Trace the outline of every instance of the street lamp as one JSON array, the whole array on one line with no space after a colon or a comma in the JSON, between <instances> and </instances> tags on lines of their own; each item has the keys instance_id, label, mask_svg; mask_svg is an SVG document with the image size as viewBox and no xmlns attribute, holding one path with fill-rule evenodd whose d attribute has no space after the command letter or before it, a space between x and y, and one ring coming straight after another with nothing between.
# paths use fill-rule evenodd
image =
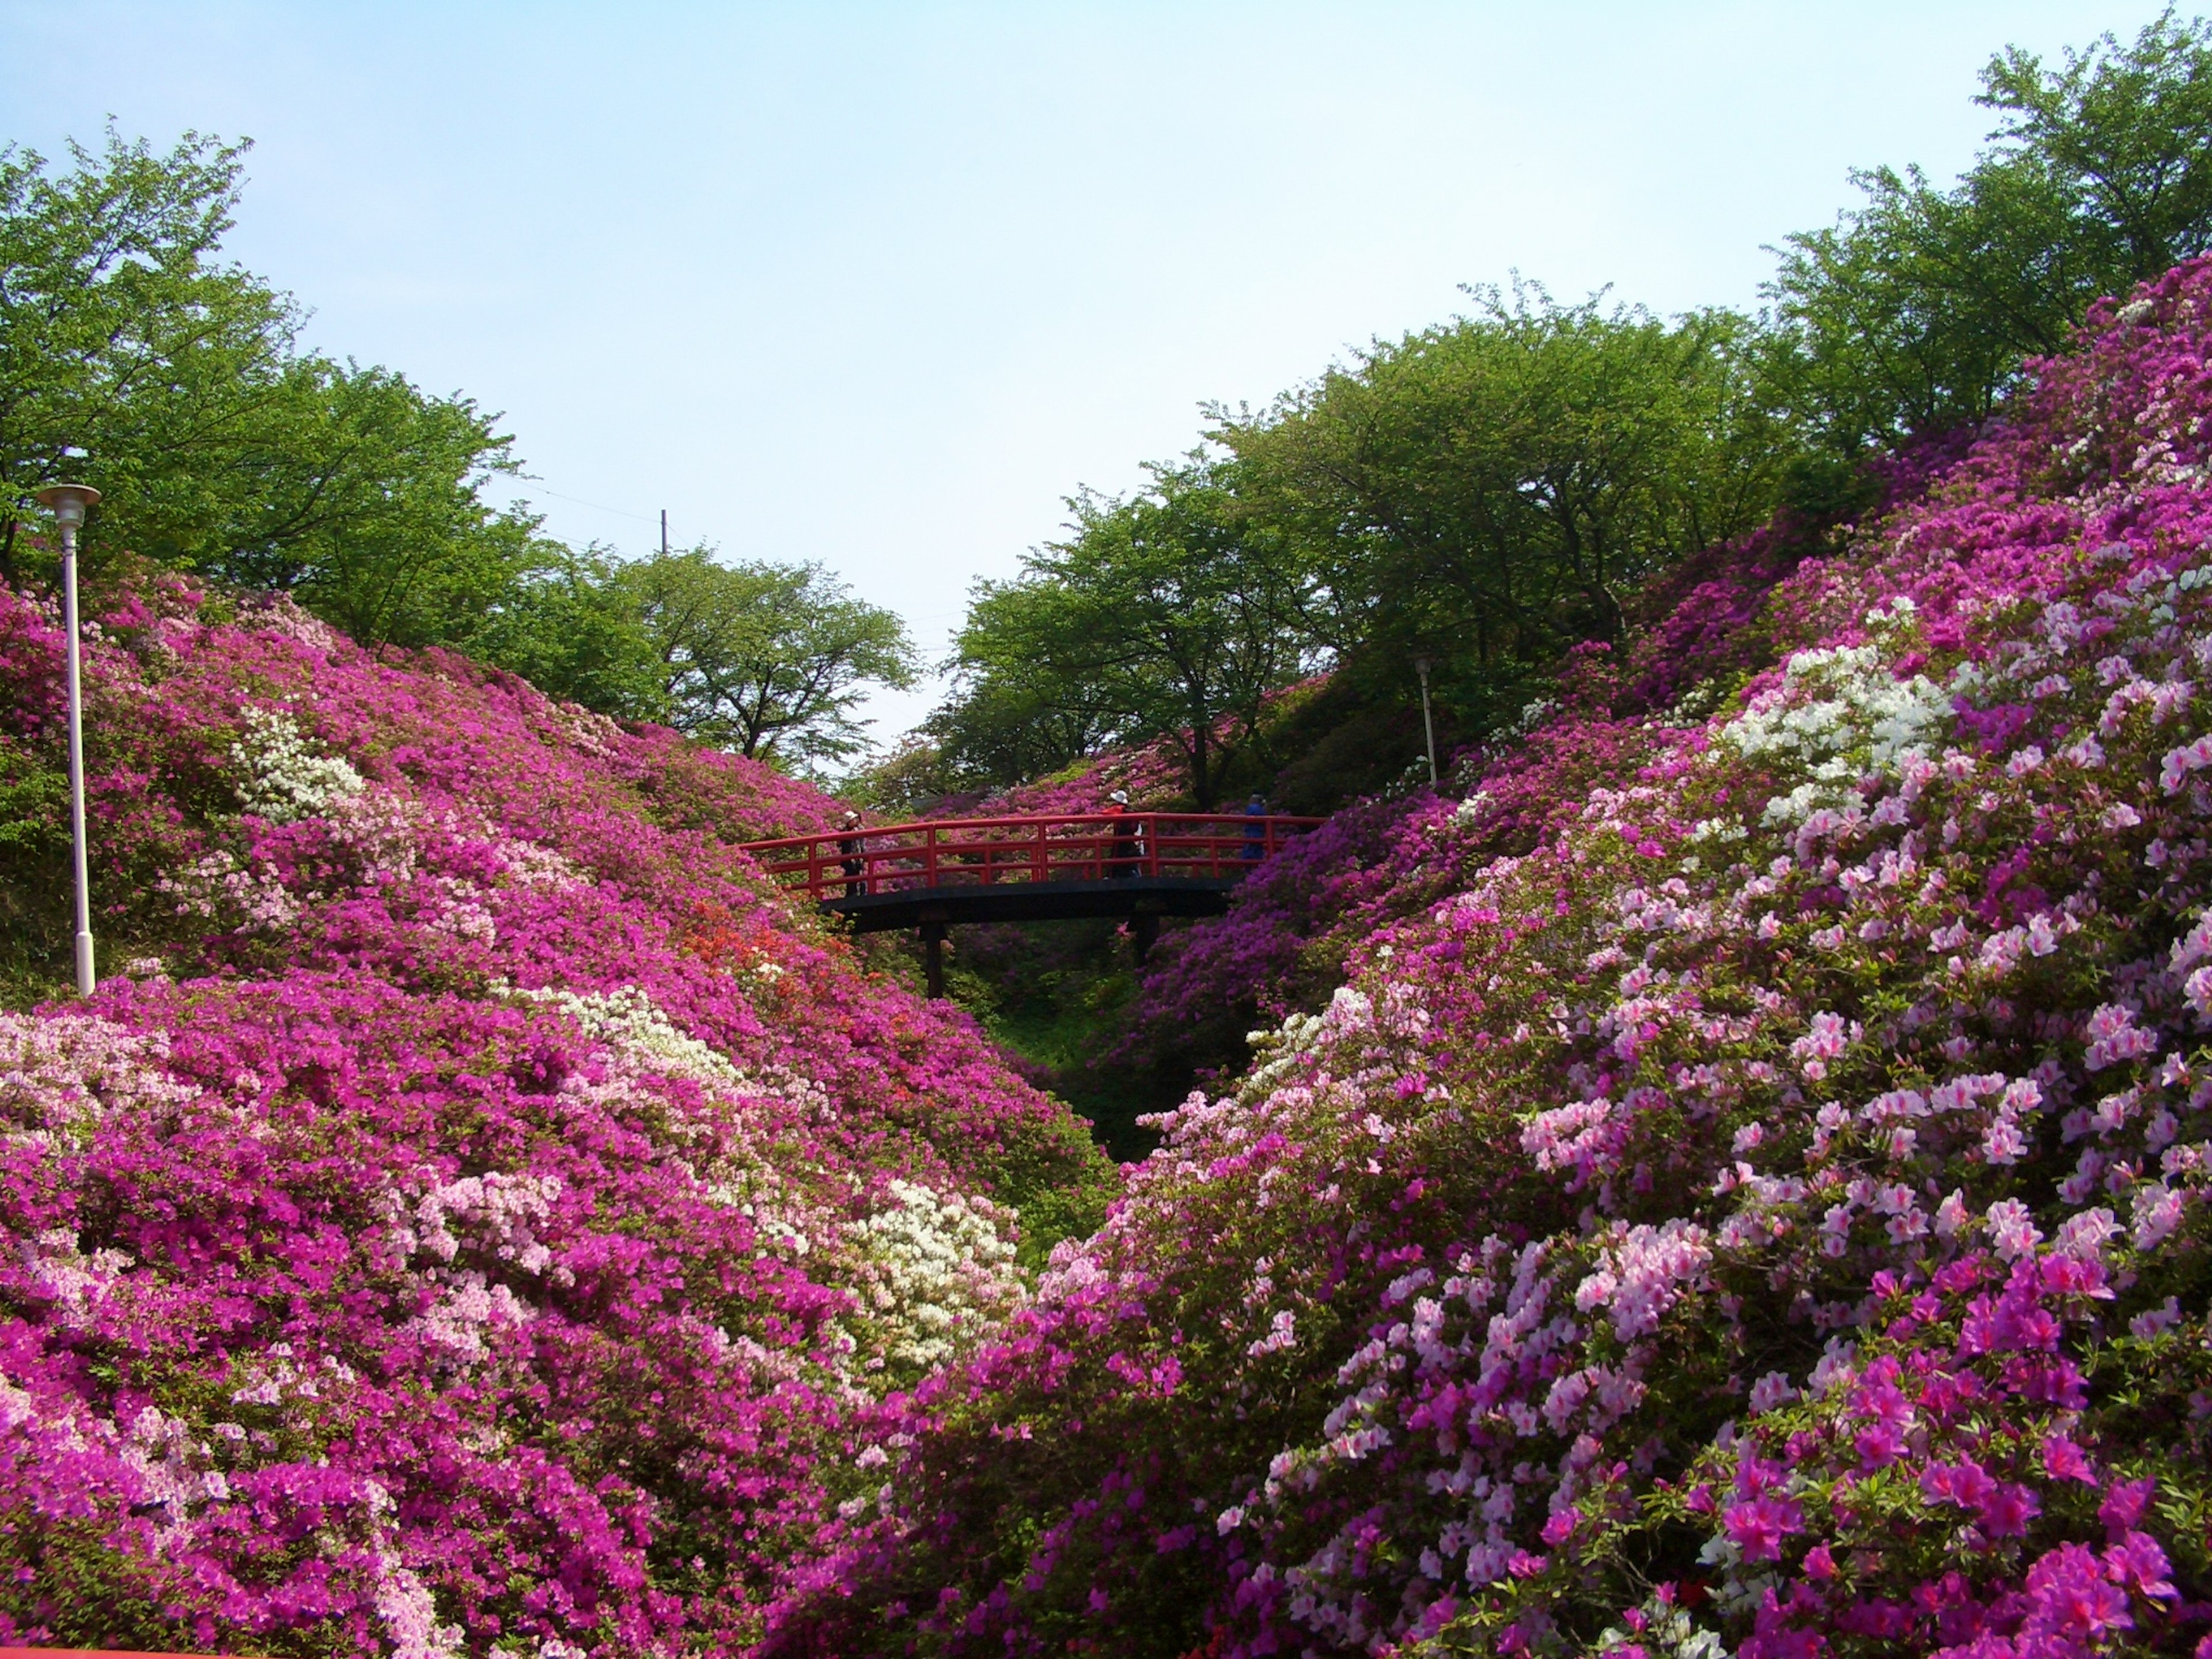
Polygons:
<instances>
[{"instance_id":1,"label":"street lamp","mask_svg":"<svg viewBox=\"0 0 2212 1659\"><path fill-rule=\"evenodd\" d=\"M62 536L69 761L75 878L75 965L79 996L90 996L96 985L89 913L87 832L83 779L81 670L76 556L77 536L88 508L100 499L98 491L82 484L58 483L36 490L35 500L52 512Z\"/></svg>"},{"instance_id":2,"label":"street lamp","mask_svg":"<svg viewBox=\"0 0 2212 1659\"><path fill-rule=\"evenodd\" d=\"M1414 659L1414 665L1420 681L1428 768L1432 787L1437 786L1439 781L1430 693L1431 659L1425 655Z\"/></svg>"}]
</instances>

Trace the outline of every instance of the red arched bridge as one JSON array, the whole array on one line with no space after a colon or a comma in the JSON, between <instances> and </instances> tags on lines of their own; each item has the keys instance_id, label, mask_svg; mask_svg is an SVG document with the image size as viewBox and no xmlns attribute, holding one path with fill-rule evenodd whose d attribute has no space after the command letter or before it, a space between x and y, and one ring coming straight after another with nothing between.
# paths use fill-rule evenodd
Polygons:
<instances>
[{"instance_id":1,"label":"red arched bridge","mask_svg":"<svg viewBox=\"0 0 2212 1659\"><path fill-rule=\"evenodd\" d=\"M1322 819L1284 815L1129 812L967 818L867 826L744 844L765 871L866 933L915 927L925 944L931 994L942 994L941 944L950 926L959 923L1110 917L1130 918L1140 961L1164 917L1221 915L1236 884L1291 837L1314 828Z\"/></svg>"}]
</instances>

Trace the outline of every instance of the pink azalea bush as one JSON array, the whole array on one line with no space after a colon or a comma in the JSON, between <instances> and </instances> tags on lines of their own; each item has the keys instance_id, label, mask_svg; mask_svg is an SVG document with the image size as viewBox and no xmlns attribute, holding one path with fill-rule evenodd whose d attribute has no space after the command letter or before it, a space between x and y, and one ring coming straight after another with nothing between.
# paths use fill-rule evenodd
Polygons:
<instances>
[{"instance_id":1,"label":"pink azalea bush","mask_svg":"<svg viewBox=\"0 0 2212 1659\"><path fill-rule=\"evenodd\" d=\"M1227 914L1166 934L1148 964L1136 999L1122 1016L1121 1037L1093 1068L1192 1062L1218 1068L1242 1062L1247 1031L1259 1018L1272 1023L1323 1000L1341 982L1346 945L1370 930L1373 906L1395 898L1404 874L1406 838L1444 820L1455 804L1425 792L1419 796L1358 801L1285 845L1240 883Z\"/></svg>"},{"instance_id":2,"label":"pink azalea bush","mask_svg":"<svg viewBox=\"0 0 2212 1659\"><path fill-rule=\"evenodd\" d=\"M112 974L94 999L0 1018L0 1641L270 1654L513 1655L749 1651L772 1608L879 1498L886 1404L968 1349L1029 1294L1019 1256L1093 1220L1111 1175L1066 1109L1015 1079L963 1016L861 970L848 949L787 908L732 843L829 826L837 806L812 789L653 728L629 732L450 656L365 653L281 601L218 622L194 592L167 585L107 615L87 657L99 929ZM49 605L0 594L0 776L59 767L60 636Z\"/></svg>"},{"instance_id":3,"label":"pink azalea bush","mask_svg":"<svg viewBox=\"0 0 2212 1659\"><path fill-rule=\"evenodd\" d=\"M996 791L966 800L940 804L939 816L984 817L1097 812L1104 810L1115 791L1127 793L1135 810L1158 809L1176 804L1187 787L1184 766L1170 740L1163 738L1146 744L1103 750L1038 781Z\"/></svg>"},{"instance_id":4,"label":"pink azalea bush","mask_svg":"<svg viewBox=\"0 0 2212 1659\"><path fill-rule=\"evenodd\" d=\"M1190 1097L1096 1237L1059 1245L1031 1302L913 1395L885 1492L817 1583L773 1620L770 1652L1274 1654L1941 1655L1962 1659L2212 1650L2212 263L2197 263L2093 315L2080 347L1915 499L1778 582L1753 618L1776 665L1682 691L1636 720L1558 714L1544 744L1599 782L1547 804L1504 788L1414 811L1334 1000L1280 1022L1233 1089ZM1500 854L1501 821L1533 805L1522 845Z\"/></svg>"},{"instance_id":5,"label":"pink azalea bush","mask_svg":"<svg viewBox=\"0 0 2212 1659\"><path fill-rule=\"evenodd\" d=\"M935 816L983 817L1092 812L1104 810L1113 792L1126 792L1134 810L1191 810L1188 750L1191 728L1187 726L1143 743L1103 749L1036 781L939 802ZM1262 725L1277 719L1319 690L1328 678L1318 674L1266 694L1262 700ZM1241 714L1222 715L1212 728L1217 766L1221 753L1251 737ZM1229 812L1242 811L1240 798L1219 803Z\"/></svg>"}]
</instances>

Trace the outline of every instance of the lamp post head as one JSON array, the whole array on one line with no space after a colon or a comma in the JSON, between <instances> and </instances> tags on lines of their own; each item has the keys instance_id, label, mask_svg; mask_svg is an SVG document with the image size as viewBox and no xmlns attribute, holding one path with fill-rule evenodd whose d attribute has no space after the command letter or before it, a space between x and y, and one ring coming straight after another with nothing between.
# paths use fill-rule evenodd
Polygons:
<instances>
[{"instance_id":1,"label":"lamp post head","mask_svg":"<svg viewBox=\"0 0 2212 1659\"><path fill-rule=\"evenodd\" d=\"M1431 667L1431 659L1425 655L1414 658L1414 665L1418 675L1425 683L1429 678Z\"/></svg>"},{"instance_id":2,"label":"lamp post head","mask_svg":"<svg viewBox=\"0 0 2212 1659\"><path fill-rule=\"evenodd\" d=\"M100 500L100 492L86 485L64 483L46 486L34 492L34 499L52 512L59 526L66 530L73 530L83 525L88 509Z\"/></svg>"}]
</instances>

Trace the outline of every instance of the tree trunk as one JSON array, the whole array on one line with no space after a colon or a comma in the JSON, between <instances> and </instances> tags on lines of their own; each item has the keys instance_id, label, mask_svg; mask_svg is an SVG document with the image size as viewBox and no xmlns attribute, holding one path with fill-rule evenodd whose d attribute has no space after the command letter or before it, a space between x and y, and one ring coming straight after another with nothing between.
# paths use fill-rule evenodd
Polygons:
<instances>
[{"instance_id":1,"label":"tree trunk","mask_svg":"<svg viewBox=\"0 0 2212 1659\"><path fill-rule=\"evenodd\" d=\"M1210 724L1200 712L1194 720L1191 749L1193 794L1199 811L1211 811L1214 805L1210 747Z\"/></svg>"}]
</instances>

